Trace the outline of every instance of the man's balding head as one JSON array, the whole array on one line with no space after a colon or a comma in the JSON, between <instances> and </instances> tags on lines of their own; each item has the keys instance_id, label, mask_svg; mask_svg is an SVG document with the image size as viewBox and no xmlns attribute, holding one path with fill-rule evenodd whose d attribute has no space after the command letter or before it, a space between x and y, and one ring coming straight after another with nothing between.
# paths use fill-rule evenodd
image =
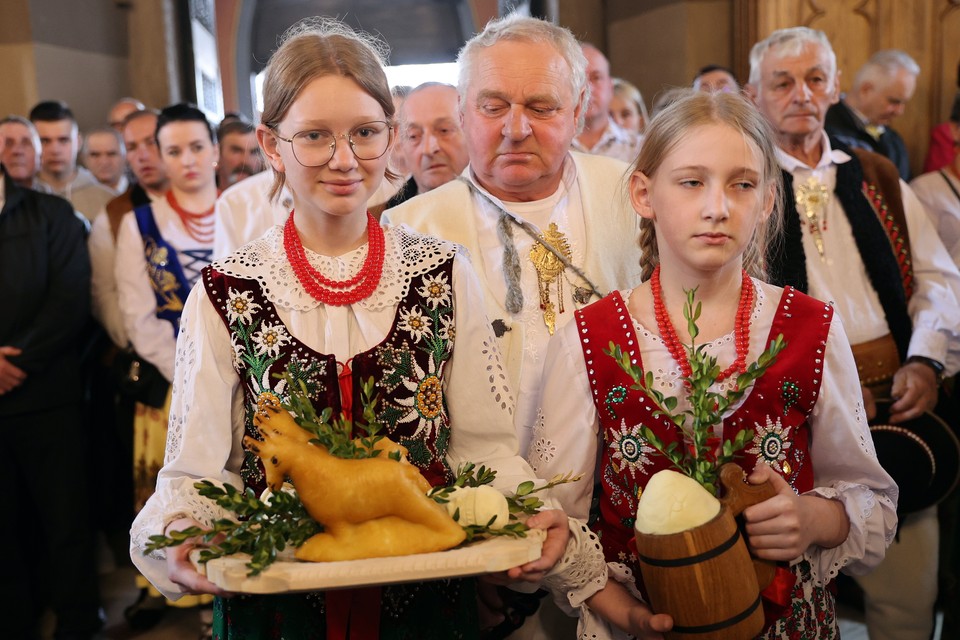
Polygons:
<instances>
[{"instance_id":1,"label":"man's balding head","mask_svg":"<svg viewBox=\"0 0 960 640\"><path fill-rule=\"evenodd\" d=\"M409 92L400 110L400 145L406 166L412 174L420 193L427 192L452 180L463 171L468 162L466 143L459 121L457 89L453 86L440 83L425 83Z\"/></svg>"},{"instance_id":2,"label":"man's balding head","mask_svg":"<svg viewBox=\"0 0 960 640\"><path fill-rule=\"evenodd\" d=\"M905 52L891 49L877 52L860 68L855 77L852 88L846 99L848 104L862 114L870 124L886 126L903 113L906 104L914 93L920 69L919 65Z\"/></svg>"},{"instance_id":3,"label":"man's balding head","mask_svg":"<svg viewBox=\"0 0 960 640\"><path fill-rule=\"evenodd\" d=\"M131 97L123 97L110 108L107 121L110 127L118 131L122 131L124 121L127 116L136 111L141 111L145 109L143 103L136 99Z\"/></svg>"}]
</instances>

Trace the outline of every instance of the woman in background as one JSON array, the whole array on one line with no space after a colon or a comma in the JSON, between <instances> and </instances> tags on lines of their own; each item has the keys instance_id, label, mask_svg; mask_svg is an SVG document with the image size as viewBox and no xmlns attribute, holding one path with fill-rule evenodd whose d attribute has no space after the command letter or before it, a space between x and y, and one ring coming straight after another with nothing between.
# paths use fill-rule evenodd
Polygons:
<instances>
[{"instance_id":1,"label":"woman in background","mask_svg":"<svg viewBox=\"0 0 960 640\"><path fill-rule=\"evenodd\" d=\"M614 93L609 106L611 118L621 127L629 131L634 131L642 134L648 119L648 113L641 93L634 85L621 78L613 78Z\"/></svg>"}]
</instances>

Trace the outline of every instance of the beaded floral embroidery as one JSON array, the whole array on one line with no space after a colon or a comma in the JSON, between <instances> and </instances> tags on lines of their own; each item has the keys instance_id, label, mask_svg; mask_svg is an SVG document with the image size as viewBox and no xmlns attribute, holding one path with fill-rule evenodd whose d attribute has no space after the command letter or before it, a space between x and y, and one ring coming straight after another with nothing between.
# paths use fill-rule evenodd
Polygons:
<instances>
[{"instance_id":1,"label":"beaded floral embroidery","mask_svg":"<svg viewBox=\"0 0 960 640\"><path fill-rule=\"evenodd\" d=\"M783 427L779 416L773 422L768 415L764 425L755 423L755 434L752 441L753 447L747 450L747 453L755 455L781 473L789 473L789 469L785 469L782 463L787 459L787 451L791 446L791 441L789 437L790 427Z\"/></svg>"},{"instance_id":2,"label":"beaded floral embroidery","mask_svg":"<svg viewBox=\"0 0 960 640\"><path fill-rule=\"evenodd\" d=\"M609 445L611 452L611 463L617 473L621 473L625 470L629 471L631 478L636 478L637 472L642 472L644 467L654 464L649 456L657 452L655 448L649 445L640 433L639 425L628 427L625 419L621 419L621 424L619 430L613 430Z\"/></svg>"},{"instance_id":3,"label":"beaded floral embroidery","mask_svg":"<svg viewBox=\"0 0 960 640\"><path fill-rule=\"evenodd\" d=\"M413 289L423 297L423 304L402 308L399 314L398 329L409 336L399 346L383 345L377 348L378 363L385 368L379 384L388 392L382 402L378 419L393 428L403 423L415 426L409 439L404 438L401 443L408 448L411 461L416 464L428 462L433 456L422 443L436 437L438 450L445 450L449 435L447 411L442 384L442 370L452 353L455 334L451 289L445 273L424 275ZM413 349L428 355L426 359L415 357ZM419 363L425 361L425 367Z\"/></svg>"}]
</instances>

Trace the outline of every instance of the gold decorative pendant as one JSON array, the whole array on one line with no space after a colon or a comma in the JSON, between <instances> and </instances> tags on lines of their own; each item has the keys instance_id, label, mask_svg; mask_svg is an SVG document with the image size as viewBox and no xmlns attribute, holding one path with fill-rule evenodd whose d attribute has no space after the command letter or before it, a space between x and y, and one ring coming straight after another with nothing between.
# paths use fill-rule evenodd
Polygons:
<instances>
[{"instance_id":1,"label":"gold decorative pendant","mask_svg":"<svg viewBox=\"0 0 960 640\"><path fill-rule=\"evenodd\" d=\"M554 334L556 326L556 314L564 312L562 283L564 267L563 262L546 245L550 246L568 260L571 260L571 250L564 234L560 231L555 223L550 223L546 232L541 235L530 251L530 258L537 273L540 302L544 320L550 334ZM550 288L555 281L557 285L557 296L558 300L556 306L552 303Z\"/></svg>"},{"instance_id":2,"label":"gold decorative pendant","mask_svg":"<svg viewBox=\"0 0 960 640\"><path fill-rule=\"evenodd\" d=\"M801 209L809 224L809 228L821 259L824 260L824 248L821 225L821 214L825 219L826 207L830 199L830 194L826 187L811 175L806 182L798 186L795 191L796 203Z\"/></svg>"}]
</instances>

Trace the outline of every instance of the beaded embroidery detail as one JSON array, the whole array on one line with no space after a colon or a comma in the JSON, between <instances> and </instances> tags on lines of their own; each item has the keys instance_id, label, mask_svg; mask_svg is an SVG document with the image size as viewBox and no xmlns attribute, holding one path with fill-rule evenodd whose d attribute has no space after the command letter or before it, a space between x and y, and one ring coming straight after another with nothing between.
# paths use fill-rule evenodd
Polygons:
<instances>
[{"instance_id":1,"label":"beaded embroidery detail","mask_svg":"<svg viewBox=\"0 0 960 640\"><path fill-rule=\"evenodd\" d=\"M902 232L888 208L883 195L876 185L868 184L865 180L862 185L862 191L878 216L888 236L899 266L907 299L909 300L914 291L913 280L912 262L909 245L905 240Z\"/></svg>"}]
</instances>

